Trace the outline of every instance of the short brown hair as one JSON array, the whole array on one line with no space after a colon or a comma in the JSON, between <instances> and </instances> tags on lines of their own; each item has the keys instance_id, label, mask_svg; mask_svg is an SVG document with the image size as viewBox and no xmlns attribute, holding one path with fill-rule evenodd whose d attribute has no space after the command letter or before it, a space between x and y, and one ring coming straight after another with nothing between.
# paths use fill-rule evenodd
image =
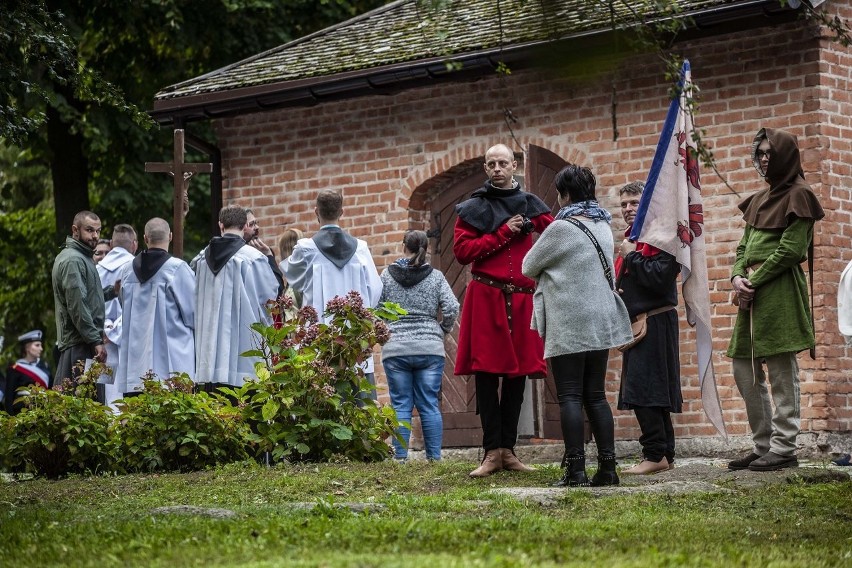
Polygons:
<instances>
[{"instance_id":1,"label":"short brown hair","mask_svg":"<svg viewBox=\"0 0 852 568\"><path fill-rule=\"evenodd\" d=\"M113 229L111 241L111 246L116 247L120 247L129 250L132 246L133 241L137 240L137 234L134 228L128 224L118 224Z\"/></svg>"},{"instance_id":2,"label":"short brown hair","mask_svg":"<svg viewBox=\"0 0 852 568\"><path fill-rule=\"evenodd\" d=\"M632 182L622 187L619 191L619 196L622 196L626 194L631 195L640 195L644 190L644 182Z\"/></svg>"},{"instance_id":3,"label":"short brown hair","mask_svg":"<svg viewBox=\"0 0 852 568\"><path fill-rule=\"evenodd\" d=\"M316 201L317 213L322 219L330 221L339 219L342 213L343 197L338 191L332 190L323 190L318 196Z\"/></svg>"},{"instance_id":4,"label":"short brown hair","mask_svg":"<svg viewBox=\"0 0 852 568\"><path fill-rule=\"evenodd\" d=\"M238 205L232 204L222 208L219 213L219 222L222 223L224 229L238 229L242 230L245 226L247 222L247 216L246 209Z\"/></svg>"}]
</instances>

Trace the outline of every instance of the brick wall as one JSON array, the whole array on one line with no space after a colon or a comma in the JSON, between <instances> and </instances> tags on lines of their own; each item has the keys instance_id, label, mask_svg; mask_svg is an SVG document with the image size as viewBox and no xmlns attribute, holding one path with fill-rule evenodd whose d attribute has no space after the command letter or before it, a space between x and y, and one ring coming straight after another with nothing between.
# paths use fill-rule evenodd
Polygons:
<instances>
[{"instance_id":1,"label":"brick wall","mask_svg":"<svg viewBox=\"0 0 852 568\"><path fill-rule=\"evenodd\" d=\"M817 305L816 316L816 330L822 344L819 349L822 364L813 371L813 385L808 385L811 407L803 410L803 417L811 418L810 429L837 432L852 432L852 348L846 347L837 327L837 306L836 293L839 274L852 258L852 131L852 82L849 77L852 66L852 50L840 46L832 40L826 30L821 30L818 88L819 92L820 122L813 130L813 135L819 140L821 181L824 187L820 197L826 212L820 243L825 253L818 256L817 267L825 278L816 278L815 292ZM852 17L852 2L841 2L830 9L848 23Z\"/></svg>"},{"instance_id":2,"label":"brick wall","mask_svg":"<svg viewBox=\"0 0 852 568\"><path fill-rule=\"evenodd\" d=\"M546 147L568 160L591 166L598 178L600 201L619 217L617 188L632 180L645 180L668 104L662 66L654 56L621 61L616 74L584 79L554 72L514 71L508 78L496 76L470 83L440 85L387 96L373 96L303 108L252 114L215 123L224 159L225 203L236 201L254 209L267 242L275 241L285 223L312 232L317 228L312 211L317 190L342 187L345 200L345 224L370 243L379 271L398 256L403 231L426 222L430 198L453 169L479 159L491 144L511 141L503 110L509 107L519 121L511 126L519 143ZM745 413L734 384L729 360L724 356L736 312L729 304L729 269L743 226L736 203L764 186L749 158L750 141L761 126L787 129L799 137L806 175L827 211L826 219L817 225L815 312L819 346L817 361L801 356L803 431L852 431L852 355L837 333L836 292L839 273L852 256L852 207L850 193L852 170L851 102L849 88L850 51L824 39L814 27L798 23L679 45L678 49L691 60L694 80L701 86L702 106L696 119L715 155L717 167L731 188L710 170L702 171L717 380L730 435L747 434ZM695 437L715 434L701 408L692 333L681 317L684 413L675 419L678 437ZM615 413L619 439L636 439L640 433L631 413ZM614 356L608 378L610 393L617 392L620 359ZM618 140L613 140L611 109L613 86L616 92ZM624 228L620 220L613 224L618 233Z\"/></svg>"}]
</instances>

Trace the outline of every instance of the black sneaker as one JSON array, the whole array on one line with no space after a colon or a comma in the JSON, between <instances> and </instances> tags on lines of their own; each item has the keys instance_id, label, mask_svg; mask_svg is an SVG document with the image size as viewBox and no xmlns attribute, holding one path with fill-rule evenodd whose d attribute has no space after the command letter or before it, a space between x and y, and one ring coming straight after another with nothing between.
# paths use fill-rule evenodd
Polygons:
<instances>
[{"instance_id":1,"label":"black sneaker","mask_svg":"<svg viewBox=\"0 0 852 568\"><path fill-rule=\"evenodd\" d=\"M761 471L761 472L778 470L786 468L798 467L798 461L795 455L787 456L782 456L770 451L762 457L752 462L747 468L751 471Z\"/></svg>"},{"instance_id":2,"label":"black sneaker","mask_svg":"<svg viewBox=\"0 0 852 568\"><path fill-rule=\"evenodd\" d=\"M761 457L761 456L753 452L748 455L748 456L732 461L728 463L728 469L736 471L737 470L742 470L749 469L750 464Z\"/></svg>"}]
</instances>

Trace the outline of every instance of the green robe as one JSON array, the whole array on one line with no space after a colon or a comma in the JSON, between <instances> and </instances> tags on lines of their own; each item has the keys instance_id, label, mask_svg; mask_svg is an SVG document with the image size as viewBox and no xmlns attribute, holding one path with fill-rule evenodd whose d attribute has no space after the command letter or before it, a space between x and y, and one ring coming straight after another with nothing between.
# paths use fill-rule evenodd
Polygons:
<instances>
[{"instance_id":1,"label":"green robe","mask_svg":"<svg viewBox=\"0 0 852 568\"><path fill-rule=\"evenodd\" d=\"M739 276L749 279L755 289L752 312L739 310L727 355L734 358L766 357L782 353L799 352L815 345L815 341L809 306L807 280L800 264L807 258L808 245L812 239L814 220L798 218L785 229L757 229L748 224L737 248L732 277ZM750 317L753 313L754 349L752 353ZM749 276L746 268L762 262L763 264Z\"/></svg>"}]
</instances>

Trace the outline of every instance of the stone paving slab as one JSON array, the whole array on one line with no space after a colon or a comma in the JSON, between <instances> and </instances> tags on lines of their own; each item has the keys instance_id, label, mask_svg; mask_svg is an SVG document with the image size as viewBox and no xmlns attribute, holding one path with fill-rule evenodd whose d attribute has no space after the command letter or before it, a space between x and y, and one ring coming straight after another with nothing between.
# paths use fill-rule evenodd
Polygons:
<instances>
[{"instance_id":1,"label":"stone paving slab","mask_svg":"<svg viewBox=\"0 0 852 568\"><path fill-rule=\"evenodd\" d=\"M674 495L688 493L733 493L744 489L782 483L824 483L849 481L852 476L852 468L804 462L799 467L770 472L732 471L727 469L727 460L699 458L685 458L677 461L674 469L651 475L642 476L620 475L620 486L606 487L573 487L569 488L537 487L496 488L489 491L494 494L511 496L521 501L537 503L543 506L553 506L570 491L582 491L599 497L617 495L640 494L659 494ZM619 463L620 469L626 469L636 462ZM590 470L594 469L593 463Z\"/></svg>"}]
</instances>

